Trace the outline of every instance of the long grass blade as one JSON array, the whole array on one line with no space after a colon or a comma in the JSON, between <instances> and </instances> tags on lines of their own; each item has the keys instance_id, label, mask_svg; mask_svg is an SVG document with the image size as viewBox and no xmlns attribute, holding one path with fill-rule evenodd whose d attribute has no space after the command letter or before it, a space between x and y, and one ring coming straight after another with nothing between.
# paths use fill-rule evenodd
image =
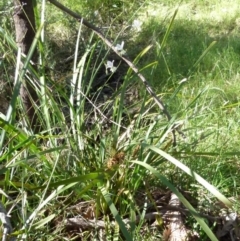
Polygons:
<instances>
[{"instance_id":1,"label":"long grass blade","mask_svg":"<svg viewBox=\"0 0 240 241\"><path fill-rule=\"evenodd\" d=\"M125 225L116 208L110 196L105 187L101 187L101 191L103 196L104 196L105 201L107 202L108 206L117 222L118 223L121 230L123 234L127 241L133 241L133 240Z\"/></svg>"},{"instance_id":2,"label":"long grass blade","mask_svg":"<svg viewBox=\"0 0 240 241\"><path fill-rule=\"evenodd\" d=\"M212 241L218 241L218 240L211 230L204 221L203 219L198 216L196 211L192 206L178 190L163 176L157 171L152 167L149 164L138 161L131 161L134 163L140 165L144 167L153 173L156 177L160 179L162 183L168 187L172 192L176 194L179 199L183 204L186 208L188 208L191 213L197 221L208 236Z\"/></svg>"},{"instance_id":3,"label":"long grass blade","mask_svg":"<svg viewBox=\"0 0 240 241\"><path fill-rule=\"evenodd\" d=\"M230 208L231 208L233 204L221 193L212 185L195 172L181 162L165 152L154 146L143 144L143 146L151 150L160 155L169 161L182 170L186 173L191 176L209 191L217 198L227 206Z\"/></svg>"},{"instance_id":4,"label":"long grass blade","mask_svg":"<svg viewBox=\"0 0 240 241\"><path fill-rule=\"evenodd\" d=\"M217 42L218 41L213 41L202 54L199 58L195 63L192 68L189 72L191 73L198 65L203 59L207 54L214 46Z\"/></svg>"}]
</instances>

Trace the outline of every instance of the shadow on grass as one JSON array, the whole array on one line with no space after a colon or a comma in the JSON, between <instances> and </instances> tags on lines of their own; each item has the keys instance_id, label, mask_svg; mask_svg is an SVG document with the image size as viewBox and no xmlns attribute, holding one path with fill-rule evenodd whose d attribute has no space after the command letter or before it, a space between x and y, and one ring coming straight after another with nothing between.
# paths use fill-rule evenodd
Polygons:
<instances>
[{"instance_id":1,"label":"shadow on grass","mask_svg":"<svg viewBox=\"0 0 240 241\"><path fill-rule=\"evenodd\" d=\"M178 80L198 74L205 76L211 75L212 79L220 74L229 75L228 77L235 74L240 65L239 59L240 57L239 27L234 20L226 26L223 27L220 32L219 26L211 24L200 24L196 21L192 21L175 19L174 23L162 53L158 54L157 49L156 42L161 44L168 27L168 24L164 23L159 23L159 20L152 19L144 26L143 30L134 41L131 45L130 55L136 56L136 51L140 51L150 44L154 44L150 52L142 59L141 64L143 66L157 60L159 64L154 68L148 68L144 70L144 74L156 88L161 84L174 84L174 81ZM217 42L197 66L193 69L194 65L202 54L213 41L217 41Z\"/></svg>"}]
</instances>

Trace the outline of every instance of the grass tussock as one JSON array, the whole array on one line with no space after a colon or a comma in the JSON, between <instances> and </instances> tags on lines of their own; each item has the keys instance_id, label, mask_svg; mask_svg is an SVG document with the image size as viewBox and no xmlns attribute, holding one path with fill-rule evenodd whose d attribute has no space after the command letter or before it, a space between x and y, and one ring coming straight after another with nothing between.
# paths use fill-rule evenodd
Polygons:
<instances>
[{"instance_id":1,"label":"grass tussock","mask_svg":"<svg viewBox=\"0 0 240 241\"><path fill-rule=\"evenodd\" d=\"M43 5L36 6L35 11L44 11L46 19L38 17L37 25L45 34L45 38L38 32L35 47L38 51L40 61L38 71L33 71L28 57L23 59L23 68L19 68L20 56L16 56L17 45L14 40L14 31L7 2L0 3L0 10L3 14L0 30L0 79L0 86L9 86L0 89L1 95L7 91L9 98L0 98L11 105L1 104L0 127L0 163L1 205L9 212L12 228L11 237L21 240L134 240L165 240L171 237L170 228L173 222L168 220L163 210L171 203L173 194L179 199L178 212L185 215L184 220L178 216L191 237L201 240L230 240L230 231L221 236L217 230L223 230L224 226L218 217L225 218L223 210L239 215L238 197L240 184L238 176L239 166L239 113L238 81L239 77L239 5L237 1L183 1L179 4L171 0L136 2L115 1L107 4L103 1L97 1L93 7L89 1L75 6L71 0L66 4L74 10L79 9L90 19L93 15L98 19L99 26L109 39L121 48L122 54L133 61L152 86L158 97L162 99L171 115L171 120L167 120L132 69L115 56L94 33L50 5L43 9ZM35 109L42 131L33 133L21 100L18 96L18 85L27 77L28 81L36 88L40 103ZM233 232L237 237L239 228L235 227Z\"/></svg>"}]
</instances>

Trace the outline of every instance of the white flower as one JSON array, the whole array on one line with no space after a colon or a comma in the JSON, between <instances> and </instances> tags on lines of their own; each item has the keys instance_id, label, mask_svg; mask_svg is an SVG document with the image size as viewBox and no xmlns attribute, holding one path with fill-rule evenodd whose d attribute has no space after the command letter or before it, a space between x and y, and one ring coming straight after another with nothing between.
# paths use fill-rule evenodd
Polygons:
<instances>
[{"instance_id":1,"label":"white flower","mask_svg":"<svg viewBox=\"0 0 240 241\"><path fill-rule=\"evenodd\" d=\"M114 47L116 51L120 52L121 55L122 53L122 55L126 53L127 52L123 49L124 45L124 41L123 40L121 44L118 44Z\"/></svg>"},{"instance_id":2,"label":"white flower","mask_svg":"<svg viewBox=\"0 0 240 241\"><path fill-rule=\"evenodd\" d=\"M133 29L137 31L140 31L141 29L142 22L138 20L134 20L132 26Z\"/></svg>"},{"instance_id":3,"label":"white flower","mask_svg":"<svg viewBox=\"0 0 240 241\"><path fill-rule=\"evenodd\" d=\"M110 61L108 59L106 66L107 71L109 68L111 72L114 73L116 70L117 69L114 65L114 60Z\"/></svg>"},{"instance_id":4,"label":"white flower","mask_svg":"<svg viewBox=\"0 0 240 241\"><path fill-rule=\"evenodd\" d=\"M124 46L124 41L122 41L121 45L119 44L116 45L115 48L117 51L122 51Z\"/></svg>"}]
</instances>

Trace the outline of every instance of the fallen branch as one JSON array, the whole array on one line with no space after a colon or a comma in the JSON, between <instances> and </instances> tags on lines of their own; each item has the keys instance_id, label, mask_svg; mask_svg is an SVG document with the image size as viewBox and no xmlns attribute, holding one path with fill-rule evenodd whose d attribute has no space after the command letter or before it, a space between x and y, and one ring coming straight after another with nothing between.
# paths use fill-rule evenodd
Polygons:
<instances>
[{"instance_id":1,"label":"fallen branch","mask_svg":"<svg viewBox=\"0 0 240 241\"><path fill-rule=\"evenodd\" d=\"M170 211L167 211L165 215L164 215L167 220L168 224L168 231L169 235L167 240L172 241L178 240L181 241L187 240L189 235L189 232L187 228L184 223L181 212L173 210L168 210ZM181 203L176 194L172 193L171 196L171 200L170 198L169 204L174 207L179 208L181 205Z\"/></svg>"},{"instance_id":2,"label":"fallen branch","mask_svg":"<svg viewBox=\"0 0 240 241\"><path fill-rule=\"evenodd\" d=\"M174 206L175 205L166 205L168 206L160 207L156 207L158 208L158 212L152 212L146 213L144 217L143 216L144 221L153 222L159 217L161 217L164 221L165 222L170 222L175 219L179 217L179 213L190 214L190 211L186 209ZM84 230L95 229L102 229L106 228L106 224L104 221L100 220L93 220L87 219L79 215L77 217L69 218L66 219L65 222L66 227L75 228L79 228ZM198 213L196 213L197 216L205 218L209 220L214 221L222 220L222 217L214 217L209 215ZM135 223L138 224L141 220L142 222L142 215L137 215ZM127 218L122 221L127 225L133 222L129 219ZM111 222L111 224L114 228L115 223L116 222ZM179 212L177 214L169 211Z\"/></svg>"},{"instance_id":3,"label":"fallen branch","mask_svg":"<svg viewBox=\"0 0 240 241\"><path fill-rule=\"evenodd\" d=\"M84 230L93 229L91 228L98 229L102 229L106 228L106 222L105 222L101 220L88 220L81 216L76 216L78 217L69 218L65 220L65 223L66 227L79 228ZM156 220L157 217L162 215L164 213L154 212L150 212L152 213L148 213L144 216L144 220L151 222L152 221ZM123 221L126 225L131 223L131 220L130 220L126 218ZM142 217L141 216L137 216L136 219L136 224L139 223ZM114 228L115 223L113 220L111 223L112 228L113 226Z\"/></svg>"},{"instance_id":4,"label":"fallen branch","mask_svg":"<svg viewBox=\"0 0 240 241\"><path fill-rule=\"evenodd\" d=\"M123 60L137 75L141 80L145 86L148 93L152 96L154 100L161 110L166 116L168 121L172 121L172 118L166 107L162 101L156 94L152 89L150 85L143 75L139 72L138 68L129 60L123 56L122 55L122 54L118 52L111 42L104 36L100 29L95 26L89 22L80 15L74 12L55 0L49 0L49 2L76 19L81 22L87 27L91 29L102 39L105 44ZM185 138L185 136L182 131L178 130L180 129L174 125L173 128L172 132L173 136L173 145L176 146L176 138L175 131L176 129L180 135L184 138Z\"/></svg>"}]
</instances>

